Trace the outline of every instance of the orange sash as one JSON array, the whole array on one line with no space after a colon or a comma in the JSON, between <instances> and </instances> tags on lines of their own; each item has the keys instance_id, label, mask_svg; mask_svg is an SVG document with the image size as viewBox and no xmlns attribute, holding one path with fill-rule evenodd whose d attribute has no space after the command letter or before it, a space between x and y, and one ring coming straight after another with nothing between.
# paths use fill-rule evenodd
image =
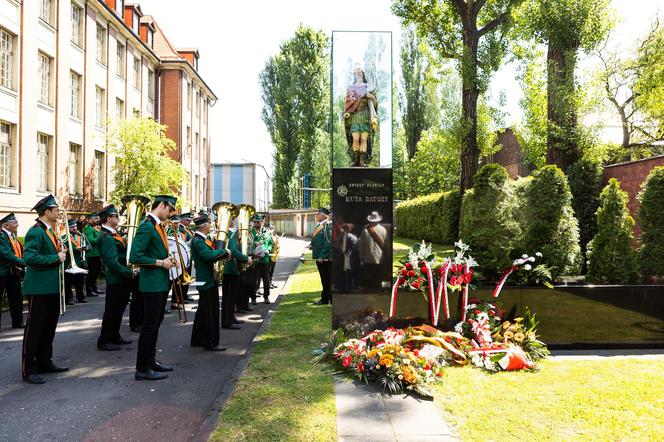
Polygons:
<instances>
[{"instance_id":1,"label":"orange sash","mask_svg":"<svg viewBox=\"0 0 664 442\"><path fill-rule=\"evenodd\" d=\"M322 223L317 226L312 235L312 240L324 227L324 223Z\"/></svg>"},{"instance_id":2,"label":"orange sash","mask_svg":"<svg viewBox=\"0 0 664 442\"><path fill-rule=\"evenodd\" d=\"M13 235L9 235L9 239L13 249L14 253L18 258L22 258L23 256L23 251L21 243L13 238Z\"/></svg>"},{"instance_id":3,"label":"orange sash","mask_svg":"<svg viewBox=\"0 0 664 442\"><path fill-rule=\"evenodd\" d=\"M59 245L60 244L59 240L55 238L55 234L54 233L50 227L46 227L46 232L57 253L59 253L59 252L61 248Z\"/></svg>"},{"instance_id":4,"label":"orange sash","mask_svg":"<svg viewBox=\"0 0 664 442\"><path fill-rule=\"evenodd\" d=\"M161 226L161 224L156 224L155 222L155 227L162 240L162 241L167 252L170 250L169 247L166 235Z\"/></svg>"},{"instance_id":5,"label":"orange sash","mask_svg":"<svg viewBox=\"0 0 664 442\"><path fill-rule=\"evenodd\" d=\"M125 246L125 242L124 239L118 234L116 233L112 235L114 239L115 239L119 242L124 246Z\"/></svg>"}]
</instances>

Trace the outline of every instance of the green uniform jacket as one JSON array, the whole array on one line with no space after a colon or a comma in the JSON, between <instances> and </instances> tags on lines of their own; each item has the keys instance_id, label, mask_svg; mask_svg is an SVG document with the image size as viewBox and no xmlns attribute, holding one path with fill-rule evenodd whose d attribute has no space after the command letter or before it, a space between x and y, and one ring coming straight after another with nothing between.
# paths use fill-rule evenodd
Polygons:
<instances>
[{"instance_id":1,"label":"green uniform jacket","mask_svg":"<svg viewBox=\"0 0 664 442\"><path fill-rule=\"evenodd\" d=\"M46 231L47 227L40 220L35 225L30 228L26 235L25 240L24 260L27 266L26 273L24 278L23 291L24 295L33 295L56 294L59 292L59 271L60 263L58 251L51 241Z\"/></svg>"},{"instance_id":2,"label":"green uniform jacket","mask_svg":"<svg viewBox=\"0 0 664 442\"><path fill-rule=\"evenodd\" d=\"M119 284L129 281L133 275L132 269L126 265L126 247L124 242L119 241L114 237L112 232L102 226L102 233L98 239L97 244L97 249L101 257L104 264L107 284Z\"/></svg>"},{"instance_id":3,"label":"green uniform jacket","mask_svg":"<svg viewBox=\"0 0 664 442\"><path fill-rule=\"evenodd\" d=\"M312 256L313 259L331 259L331 240L332 236L331 229L331 224L328 222L324 222L323 226L318 225L311 240Z\"/></svg>"},{"instance_id":4,"label":"green uniform jacket","mask_svg":"<svg viewBox=\"0 0 664 442\"><path fill-rule=\"evenodd\" d=\"M248 262L248 257L242 254L237 239L237 235L235 232L231 237L228 243L227 247L231 252L231 258L225 263L224 268L224 274L235 275L239 275L240 273L238 265L238 261L241 262Z\"/></svg>"},{"instance_id":5,"label":"green uniform jacket","mask_svg":"<svg viewBox=\"0 0 664 442\"><path fill-rule=\"evenodd\" d=\"M25 263L23 259L16 256L12 247L9 237L5 231L0 228L0 276L7 276L11 275L11 267L15 266L18 267L24 267ZM1 292L0 296L2 296Z\"/></svg>"},{"instance_id":6,"label":"green uniform jacket","mask_svg":"<svg viewBox=\"0 0 664 442\"><path fill-rule=\"evenodd\" d=\"M199 292L207 290L219 284L215 279L214 262L225 256L225 250L217 250L207 244L204 238L197 234L194 234L191 244L191 250L192 258L196 271L196 281L206 283L197 287Z\"/></svg>"},{"instance_id":7,"label":"green uniform jacket","mask_svg":"<svg viewBox=\"0 0 664 442\"><path fill-rule=\"evenodd\" d=\"M93 226L87 225L83 230L83 232L87 238L89 243L92 248L87 255L89 257L98 257L100 256L99 252L97 248L97 242L101 234L101 232L95 229Z\"/></svg>"},{"instance_id":8,"label":"green uniform jacket","mask_svg":"<svg viewBox=\"0 0 664 442\"><path fill-rule=\"evenodd\" d=\"M130 263L140 266L139 290L146 293L165 292L169 290L171 283L169 279L169 272L164 268L155 266L157 260L164 260L169 256L169 252L165 246L155 226L155 222L149 214L139 226L133 240L130 258Z\"/></svg>"},{"instance_id":9,"label":"green uniform jacket","mask_svg":"<svg viewBox=\"0 0 664 442\"><path fill-rule=\"evenodd\" d=\"M88 251L90 247L88 243L83 239L81 233L76 232L75 234L70 233L70 237L72 238L72 249L76 265L82 268L83 267L82 256L82 251L78 250L74 242L79 242L80 245L85 246L86 250L86 254L89 256ZM69 268L71 265L71 261L67 243L65 241L65 246L67 246L67 258L65 262L65 268Z\"/></svg>"}]
</instances>

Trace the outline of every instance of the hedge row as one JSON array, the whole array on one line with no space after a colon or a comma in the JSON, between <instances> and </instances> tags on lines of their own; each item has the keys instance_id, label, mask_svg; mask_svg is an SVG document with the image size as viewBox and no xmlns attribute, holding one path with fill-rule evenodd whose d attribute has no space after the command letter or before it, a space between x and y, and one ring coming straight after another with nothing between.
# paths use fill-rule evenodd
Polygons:
<instances>
[{"instance_id":1,"label":"hedge row","mask_svg":"<svg viewBox=\"0 0 664 442\"><path fill-rule=\"evenodd\" d=\"M454 190L448 192L431 194L402 202L396 207L395 216L397 234L411 238L420 239L432 242L451 245L458 240L460 204L459 192Z\"/></svg>"}]
</instances>

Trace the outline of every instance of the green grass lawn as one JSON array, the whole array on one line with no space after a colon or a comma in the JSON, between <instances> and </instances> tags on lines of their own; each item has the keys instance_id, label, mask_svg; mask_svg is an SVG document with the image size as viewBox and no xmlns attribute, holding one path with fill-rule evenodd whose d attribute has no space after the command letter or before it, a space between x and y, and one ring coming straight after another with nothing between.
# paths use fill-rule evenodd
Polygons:
<instances>
[{"instance_id":1,"label":"green grass lawn","mask_svg":"<svg viewBox=\"0 0 664 442\"><path fill-rule=\"evenodd\" d=\"M320 280L314 263L308 262L298 268L287 295L280 303L267 332L262 335L243 376L238 380L236 390L221 413L220 421L211 439L217 441L245 440L266 441L288 440L299 441L336 441L336 411L332 376L317 366L310 365L312 350L328 339L331 325L331 306L312 306L307 304L320 298Z\"/></svg>"},{"instance_id":2,"label":"green grass lawn","mask_svg":"<svg viewBox=\"0 0 664 442\"><path fill-rule=\"evenodd\" d=\"M456 434L464 440L593 440L664 440L664 388L664 360L612 359L597 360L548 360L543 363L541 371L534 373L525 372L490 374L468 367L450 367L445 373L444 383L437 387L435 401Z\"/></svg>"}]
</instances>

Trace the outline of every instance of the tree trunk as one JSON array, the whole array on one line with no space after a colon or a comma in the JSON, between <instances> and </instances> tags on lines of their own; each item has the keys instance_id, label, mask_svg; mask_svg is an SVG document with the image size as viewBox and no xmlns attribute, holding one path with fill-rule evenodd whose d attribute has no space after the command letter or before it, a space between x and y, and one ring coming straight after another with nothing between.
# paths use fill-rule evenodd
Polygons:
<instances>
[{"instance_id":1,"label":"tree trunk","mask_svg":"<svg viewBox=\"0 0 664 442\"><path fill-rule=\"evenodd\" d=\"M461 145L460 160L461 169L460 184L460 191L462 196L466 189L472 188L474 175L477 171L479 158L479 150L477 142L477 103L479 95L479 89L477 84L478 54L477 55L479 36L477 31L468 30L464 30L464 58L462 61L462 118L465 129Z\"/></svg>"},{"instance_id":2,"label":"tree trunk","mask_svg":"<svg viewBox=\"0 0 664 442\"><path fill-rule=\"evenodd\" d=\"M547 164L554 164L564 171L579 158L578 133L578 128L574 78L577 48L559 48L549 45L547 57L548 61L547 90L547 116L548 120L547 135Z\"/></svg>"}]
</instances>

